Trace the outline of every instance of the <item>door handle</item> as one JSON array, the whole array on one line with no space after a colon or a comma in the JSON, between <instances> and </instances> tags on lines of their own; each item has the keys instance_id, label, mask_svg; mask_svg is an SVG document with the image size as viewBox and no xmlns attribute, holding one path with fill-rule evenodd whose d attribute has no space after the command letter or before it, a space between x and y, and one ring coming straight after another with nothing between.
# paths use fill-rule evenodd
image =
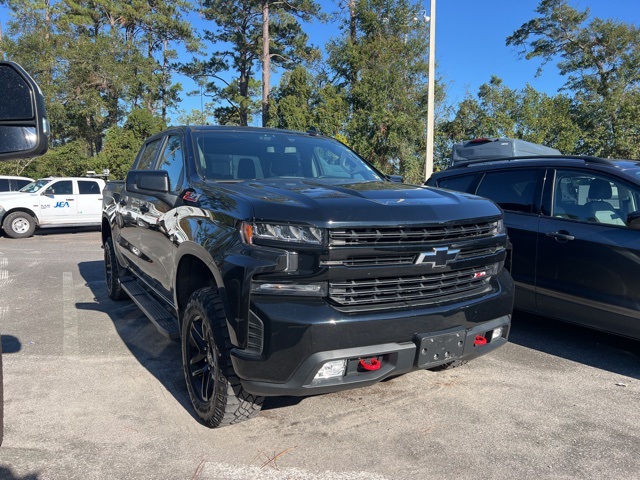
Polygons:
<instances>
[{"instance_id":1,"label":"door handle","mask_svg":"<svg viewBox=\"0 0 640 480\"><path fill-rule=\"evenodd\" d=\"M569 232L562 230L561 231L555 232L550 232L546 233L546 236L552 238L561 243L564 243L575 239L575 236L571 235Z\"/></svg>"}]
</instances>

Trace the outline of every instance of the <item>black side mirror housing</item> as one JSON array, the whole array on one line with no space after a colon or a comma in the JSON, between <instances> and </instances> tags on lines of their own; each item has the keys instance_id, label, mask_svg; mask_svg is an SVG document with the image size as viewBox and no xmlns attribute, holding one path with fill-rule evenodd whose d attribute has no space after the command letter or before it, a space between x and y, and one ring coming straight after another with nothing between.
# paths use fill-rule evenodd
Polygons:
<instances>
[{"instance_id":1,"label":"black side mirror housing","mask_svg":"<svg viewBox=\"0 0 640 480\"><path fill-rule=\"evenodd\" d=\"M44 99L42 92L37 84L21 66L13 62L2 61L0 65L0 160L7 160L34 157L44 154L48 148L49 123L46 117Z\"/></svg>"},{"instance_id":2,"label":"black side mirror housing","mask_svg":"<svg viewBox=\"0 0 640 480\"><path fill-rule=\"evenodd\" d=\"M627 217L627 227L630 229L636 230L640 230L640 212L631 212Z\"/></svg>"},{"instance_id":3,"label":"black side mirror housing","mask_svg":"<svg viewBox=\"0 0 640 480\"><path fill-rule=\"evenodd\" d=\"M163 170L132 170L127 173L125 184L126 192L152 195L165 194L169 192L169 184L168 173Z\"/></svg>"},{"instance_id":4,"label":"black side mirror housing","mask_svg":"<svg viewBox=\"0 0 640 480\"><path fill-rule=\"evenodd\" d=\"M390 181L396 183L403 183L403 177L400 175L387 175L386 178Z\"/></svg>"}]
</instances>

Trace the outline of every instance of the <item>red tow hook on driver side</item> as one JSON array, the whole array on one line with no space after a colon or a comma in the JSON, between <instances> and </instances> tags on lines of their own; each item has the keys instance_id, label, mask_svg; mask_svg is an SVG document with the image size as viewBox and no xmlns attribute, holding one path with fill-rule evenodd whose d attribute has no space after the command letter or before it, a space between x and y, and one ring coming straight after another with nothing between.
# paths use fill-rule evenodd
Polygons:
<instances>
[{"instance_id":1,"label":"red tow hook on driver side","mask_svg":"<svg viewBox=\"0 0 640 480\"><path fill-rule=\"evenodd\" d=\"M375 371L381 368L381 362L375 357L373 357L369 359L360 359L359 364L364 370L371 371Z\"/></svg>"},{"instance_id":2,"label":"red tow hook on driver side","mask_svg":"<svg viewBox=\"0 0 640 480\"><path fill-rule=\"evenodd\" d=\"M477 335L474 341L474 346L478 346L485 345L487 344L487 340L486 337L479 335Z\"/></svg>"}]
</instances>

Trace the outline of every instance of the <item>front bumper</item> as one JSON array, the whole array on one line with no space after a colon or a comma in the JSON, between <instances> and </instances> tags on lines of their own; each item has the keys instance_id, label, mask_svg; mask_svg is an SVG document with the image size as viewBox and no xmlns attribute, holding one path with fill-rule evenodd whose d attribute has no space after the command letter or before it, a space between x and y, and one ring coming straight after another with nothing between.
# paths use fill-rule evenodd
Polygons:
<instances>
[{"instance_id":1,"label":"front bumper","mask_svg":"<svg viewBox=\"0 0 640 480\"><path fill-rule=\"evenodd\" d=\"M274 396L286 395L303 396L326 393L373 384L387 378L422 368L430 368L456 360L466 361L485 354L506 343L509 332L513 302L513 283L507 271L497 277L498 290L492 294L455 304L371 313L342 314L320 299L299 299L283 302L283 297L254 299L250 314L262 320L265 326L263 355L251 355L239 349L232 350L232 362L245 390L255 395ZM424 357L423 348L428 340L444 336L451 339L453 334L459 336L449 356L428 359ZM345 376L314 381L315 374L327 361L347 359L347 370ZM374 371L364 371L358 367L359 359L379 359L380 368ZM491 338L490 332L502 326L502 335L498 338ZM476 336L486 337L486 344L476 344ZM442 353L452 349L444 346Z\"/></svg>"}]
</instances>

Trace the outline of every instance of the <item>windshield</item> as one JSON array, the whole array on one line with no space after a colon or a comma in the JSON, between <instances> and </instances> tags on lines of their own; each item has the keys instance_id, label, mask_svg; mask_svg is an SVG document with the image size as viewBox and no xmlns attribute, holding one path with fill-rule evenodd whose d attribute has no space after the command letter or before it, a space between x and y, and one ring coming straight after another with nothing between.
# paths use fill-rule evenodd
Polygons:
<instances>
[{"instance_id":1,"label":"windshield","mask_svg":"<svg viewBox=\"0 0 640 480\"><path fill-rule=\"evenodd\" d=\"M343 180L355 182L383 181L382 177L375 169L338 141L323 137L316 137L288 132L263 132L250 130L246 131L196 130L194 134L194 147L198 169L205 178L221 181L235 181L251 179L289 178Z\"/></svg>"},{"instance_id":2,"label":"windshield","mask_svg":"<svg viewBox=\"0 0 640 480\"><path fill-rule=\"evenodd\" d=\"M19 190L20 192L33 193L37 192L41 189L51 181L50 179L39 179L28 184Z\"/></svg>"}]
</instances>

